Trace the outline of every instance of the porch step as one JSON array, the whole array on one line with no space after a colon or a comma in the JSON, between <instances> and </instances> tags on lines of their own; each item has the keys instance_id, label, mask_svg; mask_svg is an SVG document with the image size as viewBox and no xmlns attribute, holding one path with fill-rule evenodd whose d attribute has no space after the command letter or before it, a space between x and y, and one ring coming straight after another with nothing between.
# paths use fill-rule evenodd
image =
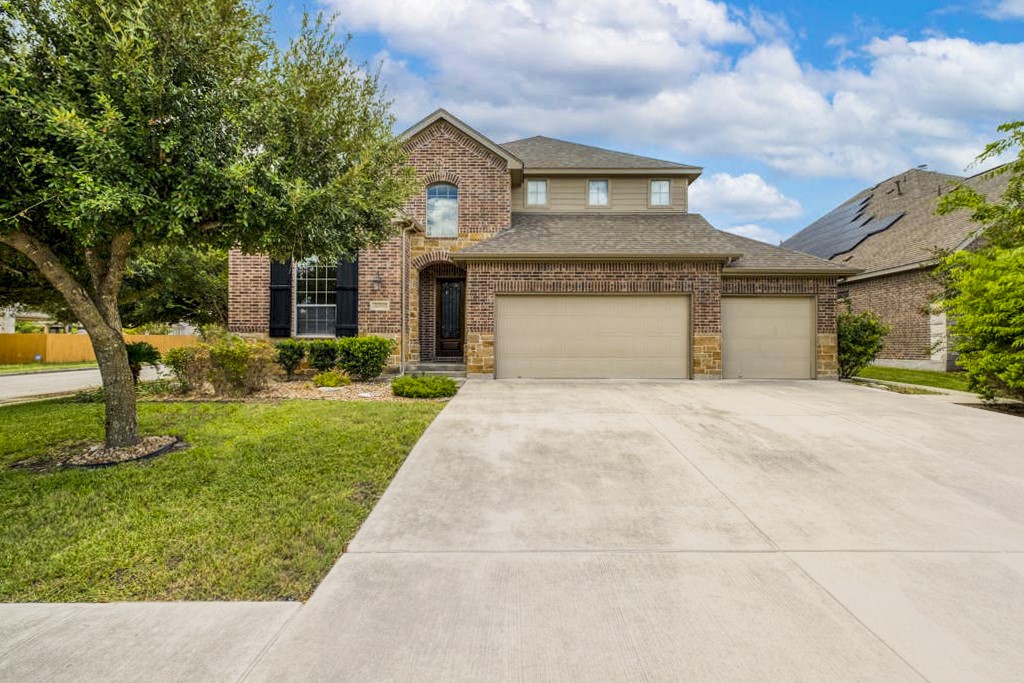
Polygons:
<instances>
[{"instance_id":1,"label":"porch step","mask_svg":"<svg viewBox=\"0 0 1024 683\"><path fill-rule=\"evenodd\" d=\"M462 363L446 362L423 362L421 363L411 364L406 367L407 374L438 375L442 375L457 378L466 378L466 365Z\"/></svg>"}]
</instances>

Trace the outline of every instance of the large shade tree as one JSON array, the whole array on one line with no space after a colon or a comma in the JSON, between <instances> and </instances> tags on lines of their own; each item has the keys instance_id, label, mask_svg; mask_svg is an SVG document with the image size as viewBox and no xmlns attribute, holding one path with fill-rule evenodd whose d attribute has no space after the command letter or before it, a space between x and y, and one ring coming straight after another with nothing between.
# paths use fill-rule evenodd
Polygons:
<instances>
[{"instance_id":1,"label":"large shade tree","mask_svg":"<svg viewBox=\"0 0 1024 683\"><path fill-rule=\"evenodd\" d=\"M26 257L88 331L100 367L106 398L106 443L114 448L138 442L135 395L123 337L120 296L129 259L156 248L239 248L277 256L339 258L390 237L394 211L403 204L414 182L402 165L402 148L391 132L393 122L375 76L350 61L327 21L306 19L299 35L285 49L275 46L264 10L244 0L0 0L0 243Z\"/></svg>"}]
</instances>

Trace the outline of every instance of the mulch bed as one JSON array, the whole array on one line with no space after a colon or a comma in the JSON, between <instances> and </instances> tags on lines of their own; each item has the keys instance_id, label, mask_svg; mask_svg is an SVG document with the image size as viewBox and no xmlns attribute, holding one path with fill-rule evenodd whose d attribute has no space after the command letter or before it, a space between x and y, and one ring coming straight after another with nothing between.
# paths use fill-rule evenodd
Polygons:
<instances>
[{"instance_id":1,"label":"mulch bed","mask_svg":"<svg viewBox=\"0 0 1024 683\"><path fill-rule=\"evenodd\" d=\"M80 441L65 443L51 449L44 455L17 461L9 466L15 469L24 469L32 471L50 471L62 467L85 468L100 468L153 458L169 452L183 449L188 446L176 436L145 436L135 446L120 448L107 448L98 443L87 441Z\"/></svg>"},{"instance_id":2,"label":"mulch bed","mask_svg":"<svg viewBox=\"0 0 1024 683\"><path fill-rule=\"evenodd\" d=\"M450 399L414 399L394 396L391 389L391 377L367 381L354 381L348 386L333 388L316 388L308 378L298 377L291 381L272 379L265 388L249 395L235 396L216 396L208 386L206 391L185 393L170 391L166 393L147 394L142 400L159 401L205 402L246 402L257 403L296 399L319 400L389 402L414 402L428 400L438 400L445 401Z\"/></svg>"}]
</instances>

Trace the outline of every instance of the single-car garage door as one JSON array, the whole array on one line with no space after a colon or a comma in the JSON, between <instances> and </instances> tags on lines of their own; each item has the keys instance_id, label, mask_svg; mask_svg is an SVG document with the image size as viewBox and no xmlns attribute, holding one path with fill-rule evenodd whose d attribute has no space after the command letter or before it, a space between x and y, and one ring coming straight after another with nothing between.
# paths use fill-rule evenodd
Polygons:
<instances>
[{"instance_id":1,"label":"single-car garage door","mask_svg":"<svg viewBox=\"0 0 1024 683\"><path fill-rule=\"evenodd\" d=\"M815 317L814 299L801 297L722 297L723 378L806 379L813 377Z\"/></svg>"},{"instance_id":2,"label":"single-car garage door","mask_svg":"<svg viewBox=\"0 0 1024 683\"><path fill-rule=\"evenodd\" d=\"M687 378L689 363L689 301L687 296L544 295L530 296L498 295L495 304L495 376L501 378Z\"/></svg>"}]
</instances>

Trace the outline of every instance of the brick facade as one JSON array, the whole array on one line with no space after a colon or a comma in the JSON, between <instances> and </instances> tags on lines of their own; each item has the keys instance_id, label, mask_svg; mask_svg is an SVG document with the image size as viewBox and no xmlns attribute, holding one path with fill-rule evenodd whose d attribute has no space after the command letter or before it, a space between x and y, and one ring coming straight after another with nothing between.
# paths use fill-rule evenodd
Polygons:
<instances>
[{"instance_id":1,"label":"brick facade","mask_svg":"<svg viewBox=\"0 0 1024 683\"><path fill-rule=\"evenodd\" d=\"M229 330L241 334L266 336L268 332L270 297L269 291L270 281L270 258L262 255L248 255L232 249L229 253L229 286L228 309Z\"/></svg>"},{"instance_id":2,"label":"brick facade","mask_svg":"<svg viewBox=\"0 0 1024 683\"><path fill-rule=\"evenodd\" d=\"M511 221L511 182L506 160L441 119L413 136L405 145L423 189L406 204L405 212L417 226L360 255L358 333L384 336L400 342L404 331L407 346L398 351L408 363L435 359L436 285L438 277L466 277L464 357L470 373L493 373L494 364L494 296L505 293L658 294L686 294L690 296L693 377L721 377L721 296L726 295L808 295L817 297L818 377L836 376L835 306L836 298L835 278L812 276L722 276L722 263L712 261L546 262L458 262L458 252L507 228ZM229 320L232 331L266 335L269 322L269 258L230 252ZM435 182L453 183L459 190L458 236L450 238L428 237L424 231L426 219L426 187Z\"/></svg>"},{"instance_id":3,"label":"brick facade","mask_svg":"<svg viewBox=\"0 0 1024 683\"><path fill-rule=\"evenodd\" d=\"M931 302L941 291L941 284L932 277L930 270L920 269L845 283L841 287L844 294L848 293L854 312L869 311L876 313L891 329L880 357L888 360L929 362L936 361L944 366L944 349L937 349L941 359L933 356L932 347L936 335L930 310ZM937 335L943 336L944 328Z\"/></svg>"}]
</instances>

